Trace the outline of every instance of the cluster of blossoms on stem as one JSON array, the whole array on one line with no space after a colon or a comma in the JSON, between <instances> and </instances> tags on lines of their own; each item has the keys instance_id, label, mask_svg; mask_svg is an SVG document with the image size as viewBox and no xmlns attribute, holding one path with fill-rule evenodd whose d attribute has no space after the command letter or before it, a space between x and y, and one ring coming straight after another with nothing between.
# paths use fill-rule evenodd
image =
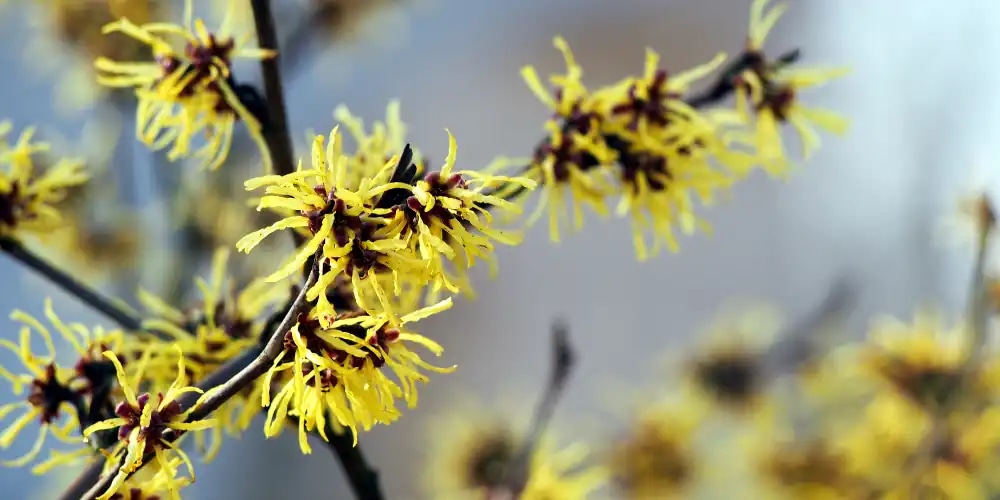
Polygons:
<instances>
[{"instance_id":1,"label":"cluster of blossoms on stem","mask_svg":"<svg viewBox=\"0 0 1000 500\"><path fill-rule=\"evenodd\" d=\"M410 347L420 345L438 356L443 348L428 338L410 331L409 324L452 307L450 297L420 308L422 297L459 292L469 285L464 273L478 261L491 259L495 243L517 244L519 235L493 227L492 207L518 212L516 205L488 193L492 188L512 182L531 189L533 180L455 170L457 146L450 132L448 156L440 170L425 172L409 145L402 144L403 131L396 104L390 104L387 123L376 123L371 133L343 107L334 113L354 137L357 147L353 154L345 153L339 125L326 137L318 135L313 138L310 169L300 164L295 172L284 175L269 175L246 181L247 190L265 188L257 209L271 209L286 217L238 241L239 250L250 251L273 232L294 229L302 242L298 250L266 281L278 281L314 266L317 278L305 295L311 305L285 335L284 348L265 379L262 403L269 408L265 431L268 436L279 434L289 414L298 420L301 450L308 452L307 432L316 429L325 439L328 422L332 429L368 430L376 423L390 423L400 416L395 401L400 398L412 407L417 403L416 383L428 380L423 370L446 372L453 370L425 363ZM272 401L269 387L280 386Z\"/></svg>"},{"instance_id":2,"label":"cluster of blossoms on stem","mask_svg":"<svg viewBox=\"0 0 1000 500\"><path fill-rule=\"evenodd\" d=\"M789 166L780 136L781 125L788 122L803 136L804 154L809 154L819 141L810 123L838 132L845 128L844 120L829 112L801 106L796 92L840 75L844 70L819 70L787 68L791 61L770 59L761 51L764 39L784 10L784 5L766 11L767 0L754 1L747 46L739 58L728 63L724 53L691 70L672 75L660 67L660 55L647 48L643 75L627 77L617 83L591 90L582 82L583 72L565 40L557 36L554 44L563 54L567 71L549 76L554 91L549 92L533 67L527 65L521 72L530 89L553 113L543 126L546 134L523 169L526 175L542 184L541 197L529 225L548 212L551 239L560 241L562 220L570 217L577 230L583 225L583 206L607 216L609 197L618 196L617 214L631 218L637 256L641 261L665 248L678 251L677 228L687 235L698 229L709 231L708 223L696 215L696 204L711 205L715 197L761 165L776 176L785 174ZM723 68L715 86L702 95L691 92L696 83ZM734 90L737 96L736 110L715 105ZM500 193L508 198L521 194L519 186L506 186ZM499 159L494 167L503 168L522 161Z\"/></svg>"},{"instance_id":3,"label":"cluster of blossoms on stem","mask_svg":"<svg viewBox=\"0 0 1000 500\"><path fill-rule=\"evenodd\" d=\"M171 146L166 156L173 160L192 157L208 168L215 169L221 166L229 154L237 123L241 121L259 148L266 170L270 171L270 156L262 132L263 125L254 106L261 105L255 90L236 81L231 70L235 58L263 59L275 56L272 51L248 47L246 36L235 38L229 33L231 20L235 7L231 6L224 21L217 31L209 32L203 20L193 16L193 0L185 0L184 25L155 22L137 26L126 17L105 26L104 33L122 33L151 46L155 61L126 62L100 57L95 61L100 83L113 87L134 88L138 100L137 119L137 137L155 151ZM192 143L200 133L206 137L205 143L193 150Z\"/></svg>"},{"instance_id":4,"label":"cluster of blossoms on stem","mask_svg":"<svg viewBox=\"0 0 1000 500\"><path fill-rule=\"evenodd\" d=\"M185 432L206 430L217 424L211 419L188 421L188 415L197 409L197 402L185 410L177 399L187 392L202 392L199 388L189 386L183 356L178 356L177 377L165 392L157 392L154 400L150 392L139 392L138 387L142 379L145 357L139 359L140 367L134 377L128 377L120 361L112 351L105 351L104 355L113 363L123 398L114 408L114 416L92 424L83 430L84 437L103 431L114 430L117 434L118 442L107 456L105 472L114 474L112 482L98 499L110 499L123 488L131 475L152 458L156 465L153 470L162 471L166 490L172 493L173 497L179 498L177 492L183 485L194 481L193 466L188 456L176 442ZM178 458L187 469L188 477L177 478L179 465L174 458Z\"/></svg>"}]
</instances>

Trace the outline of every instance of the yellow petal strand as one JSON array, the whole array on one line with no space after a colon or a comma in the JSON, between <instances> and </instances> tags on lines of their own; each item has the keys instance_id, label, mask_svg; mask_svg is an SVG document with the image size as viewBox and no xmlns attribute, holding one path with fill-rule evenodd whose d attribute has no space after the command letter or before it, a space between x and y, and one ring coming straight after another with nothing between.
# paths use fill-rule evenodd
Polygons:
<instances>
[{"instance_id":1,"label":"yellow petal strand","mask_svg":"<svg viewBox=\"0 0 1000 500\"><path fill-rule=\"evenodd\" d=\"M108 350L101 353L112 362L115 367L118 381L125 396L127 402L134 407L139 407L134 389L130 385L122 365L113 351Z\"/></svg>"}]
</instances>

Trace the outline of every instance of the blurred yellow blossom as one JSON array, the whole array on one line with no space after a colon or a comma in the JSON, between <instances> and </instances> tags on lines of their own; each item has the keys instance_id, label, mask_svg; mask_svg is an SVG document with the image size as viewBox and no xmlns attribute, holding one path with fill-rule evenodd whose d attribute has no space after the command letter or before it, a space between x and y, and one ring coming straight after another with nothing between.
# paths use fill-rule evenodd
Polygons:
<instances>
[{"instance_id":1,"label":"blurred yellow blossom","mask_svg":"<svg viewBox=\"0 0 1000 500\"><path fill-rule=\"evenodd\" d=\"M87 181L88 177L81 162L69 159L62 159L40 172L35 155L48 150L48 144L34 141L34 128L26 128L14 144L9 141L8 136L12 129L10 122L0 121L0 237L20 237L27 234L42 236L59 228L63 220L55 205L66 197L68 190Z\"/></svg>"},{"instance_id":2,"label":"blurred yellow blossom","mask_svg":"<svg viewBox=\"0 0 1000 500\"><path fill-rule=\"evenodd\" d=\"M509 485L508 469L524 447L524 431L516 426L509 406L486 409L477 404L476 410L452 408L447 412L434 417L434 428L429 438L433 444L427 454L425 481L428 494L434 498L454 500L484 498L502 491ZM590 498L598 487L608 479L605 469L588 461L593 458L587 446L579 442L559 448L553 438L543 438L536 446L527 471L527 480L520 498L536 500Z\"/></svg>"},{"instance_id":3,"label":"blurred yellow blossom","mask_svg":"<svg viewBox=\"0 0 1000 500\"><path fill-rule=\"evenodd\" d=\"M261 117L255 115L251 107L258 105L257 96L248 94L250 89L236 82L231 72L232 61L237 58L261 59L275 56L272 51L248 47L246 35L235 39L230 33L231 18L235 6L231 4L229 14L216 32L209 32L202 19L194 19L193 0L185 0L184 25L159 22L139 25L124 17L104 28L105 33L121 32L150 46L155 60L146 62L122 62L102 57L94 62L100 72L99 83L113 87L134 87L139 103L137 113L137 132L139 139L156 151L173 144L167 155L172 160L191 156L210 169L219 168L228 156L237 122L243 122L260 150L266 171L271 171L271 159L262 132ZM206 135L206 143L192 152L192 141L198 134ZM180 49L170 39L181 41L184 49Z\"/></svg>"},{"instance_id":4,"label":"blurred yellow blossom","mask_svg":"<svg viewBox=\"0 0 1000 500\"><path fill-rule=\"evenodd\" d=\"M88 407L93 404L93 398L107 397L113 377L100 355L100 350L121 347L124 334L119 330L106 331L99 327L91 330L78 323L65 324L54 312L51 300L45 302L45 316L62 340L71 347L77 356L76 364L71 368L62 366L56 361L57 351L51 331L37 319L23 311L15 310L11 315L12 319L22 323L18 344L0 338L0 345L17 356L27 373L14 373L0 366L0 375L11 383L14 393L19 395L26 386L30 389L26 401L10 403L0 407L0 420L19 408L26 410L16 420L4 427L0 439L0 448L5 449L11 446L22 430L36 418L40 424L40 431L31 450L19 459L2 463L6 466L22 466L34 461L42 451L46 436L51 435L65 443L75 445L70 451L52 450L49 458L34 465L33 472L43 473L53 467L78 462L90 453L77 438L72 436L88 418ZM38 355L32 347L32 338L36 336L41 339L45 349L44 354Z\"/></svg>"},{"instance_id":5,"label":"blurred yellow blossom","mask_svg":"<svg viewBox=\"0 0 1000 500\"><path fill-rule=\"evenodd\" d=\"M122 35L103 36L101 31L103 26L121 17L126 17L140 24L149 23L162 15L165 2L154 0L46 0L37 4L28 21L33 29L33 37L27 41L24 51L27 63L38 68L42 73L55 75L55 106L57 111L77 112L93 105L99 99L105 97L105 89L94 81L93 59L104 57L116 60L132 60L143 57L148 53L142 43Z\"/></svg>"},{"instance_id":6,"label":"blurred yellow blossom","mask_svg":"<svg viewBox=\"0 0 1000 500\"><path fill-rule=\"evenodd\" d=\"M652 405L638 411L625 434L611 444L607 459L607 466L610 471L612 480L624 498L645 500L655 498L684 498L686 493L695 483L700 473L698 459L694 446L693 437L698 429L700 417L693 407L669 408Z\"/></svg>"}]
</instances>

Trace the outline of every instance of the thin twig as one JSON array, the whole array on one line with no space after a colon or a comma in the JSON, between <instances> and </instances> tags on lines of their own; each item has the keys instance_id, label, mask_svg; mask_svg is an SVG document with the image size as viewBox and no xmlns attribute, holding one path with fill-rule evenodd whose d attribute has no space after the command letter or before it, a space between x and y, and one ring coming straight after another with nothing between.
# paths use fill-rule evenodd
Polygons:
<instances>
[{"instance_id":1,"label":"thin twig","mask_svg":"<svg viewBox=\"0 0 1000 500\"><path fill-rule=\"evenodd\" d=\"M511 498L519 498L529 480L532 458L559 402L575 363L575 356L569 341L568 328L564 322L558 321L552 326L552 347L553 351L552 370L544 392L536 408L527 433L519 451L512 458L507 467L502 487L488 494L490 499Z\"/></svg>"},{"instance_id":2,"label":"thin twig","mask_svg":"<svg viewBox=\"0 0 1000 500\"><path fill-rule=\"evenodd\" d=\"M292 305L263 348L258 353L251 349L231 360L201 381L197 386L206 392L195 410L188 416L187 421L191 422L204 419L230 399L267 372L274 360L282 351L285 332L289 330L297 319L299 313L307 303L305 298L307 291L317 279L317 272L313 269ZM108 489L120 466L113 469L95 484L88 484L79 480L60 498L67 499L82 498L88 500L96 498ZM180 397L178 401L184 410L198 402L198 393L186 393ZM104 465L102 461L97 461L90 468L100 471ZM139 467L151 461L153 457L151 453L147 453ZM94 477L94 471L86 470L83 476Z\"/></svg>"},{"instance_id":3,"label":"thin twig","mask_svg":"<svg viewBox=\"0 0 1000 500\"><path fill-rule=\"evenodd\" d=\"M278 54L274 57L262 59L261 66L268 121L264 124L263 134L271 154L276 173L287 174L294 170L294 161L292 152L291 139L287 123L287 111L281 79L277 36L273 14L271 8L271 0L251 0L251 7L253 12L259 48L273 50Z\"/></svg>"},{"instance_id":4,"label":"thin twig","mask_svg":"<svg viewBox=\"0 0 1000 500\"><path fill-rule=\"evenodd\" d=\"M137 331L142 329L142 322L140 318L125 310L64 271L56 267L27 249L18 241L8 238L0 238L0 250L40 274L59 287L117 323L126 330Z\"/></svg>"},{"instance_id":5,"label":"thin twig","mask_svg":"<svg viewBox=\"0 0 1000 500\"><path fill-rule=\"evenodd\" d=\"M844 313L854 306L857 291L851 278L844 276L834 283L827 295L815 310L801 320L792 324L780 336L761 356L762 365L768 378L774 378L799 369L804 365L815 359L817 355L821 354L818 336L819 330L839 315Z\"/></svg>"}]
</instances>

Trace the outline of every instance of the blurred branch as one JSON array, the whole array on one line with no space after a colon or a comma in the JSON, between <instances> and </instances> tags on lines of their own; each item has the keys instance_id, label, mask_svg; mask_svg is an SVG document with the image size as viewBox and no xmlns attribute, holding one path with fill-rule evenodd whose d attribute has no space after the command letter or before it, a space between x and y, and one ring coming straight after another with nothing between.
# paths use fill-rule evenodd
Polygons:
<instances>
[{"instance_id":1,"label":"blurred branch","mask_svg":"<svg viewBox=\"0 0 1000 500\"><path fill-rule=\"evenodd\" d=\"M983 199L983 216L987 218L979 228L975 262L970 281L970 291L968 313L968 323L971 335L967 353L945 401L930 414L933 421L930 429L911 458L912 477L914 478L911 493L913 498L922 498L920 479L926 470L933 467L943 444L946 444L949 437L949 417L965 402L962 397L962 392L974 379L979 373L987 339L987 326L990 314L989 298L986 283L986 265L990 247L990 243L995 231L996 218L991 206Z\"/></svg>"},{"instance_id":2,"label":"blurred branch","mask_svg":"<svg viewBox=\"0 0 1000 500\"><path fill-rule=\"evenodd\" d=\"M770 346L763 356L764 362L766 367L778 372L789 369L794 369L814 358L818 353L818 349L816 336L821 328L833 319L851 308L857 295L857 290L852 280L847 277L843 277L836 281L826 296L815 310L803 319L791 325L777 341Z\"/></svg>"},{"instance_id":3,"label":"blurred branch","mask_svg":"<svg viewBox=\"0 0 1000 500\"><path fill-rule=\"evenodd\" d=\"M552 325L552 369L543 394L537 406L521 448L511 459L507 466L502 487L489 493L488 498L495 500L520 497L530 478L530 468L533 456L560 400L575 363L575 354L570 344L568 326L560 320Z\"/></svg>"},{"instance_id":4,"label":"blurred branch","mask_svg":"<svg viewBox=\"0 0 1000 500\"><path fill-rule=\"evenodd\" d=\"M27 249L18 241L8 238L0 238L0 247L6 254L25 265L46 278L52 283L117 323L126 330L135 331L143 329L141 319L103 296L64 271L56 267Z\"/></svg>"},{"instance_id":5,"label":"blurred branch","mask_svg":"<svg viewBox=\"0 0 1000 500\"><path fill-rule=\"evenodd\" d=\"M736 89L736 84L740 74L756 65L764 64L762 53L744 50L739 57L726 66L711 85L703 91L695 94L684 101L693 108L701 108L715 104L729 97ZM791 64L799 60L801 56L801 49L792 49L778 57L774 62L775 69Z\"/></svg>"}]
</instances>

